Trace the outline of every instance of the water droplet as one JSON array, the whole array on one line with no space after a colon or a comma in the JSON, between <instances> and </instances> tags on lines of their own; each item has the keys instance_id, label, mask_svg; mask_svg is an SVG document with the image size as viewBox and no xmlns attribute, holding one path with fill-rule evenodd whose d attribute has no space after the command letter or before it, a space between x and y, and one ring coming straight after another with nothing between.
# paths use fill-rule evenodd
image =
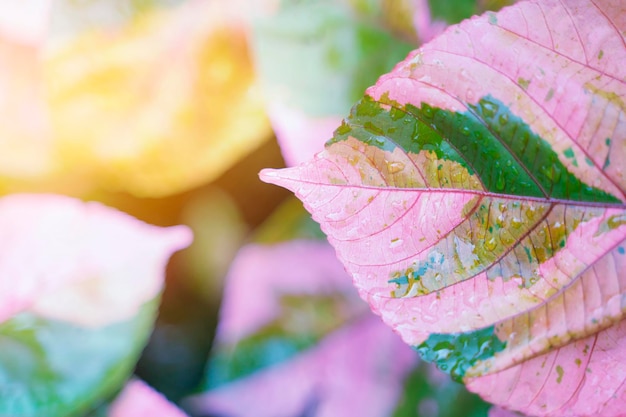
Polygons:
<instances>
[{"instance_id":1,"label":"water droplet","mask_svg":"<svg viewBox=\"0 0 626 417\"><path fill-rule=\"evenodd\" d=\"M500 233L500 240L502 244L506 246L510 246L514 241L515 240L509 232L503 229Z\"/></svg>"},{"instance_id":2,"label":"water droplet","mask_svg":"<svg viewBox=\"0 0 626 417\"><path fill-rule=\"evenodd\" d=\"M495 186L497 191L504 191L506 184L505 180L504 175L500 174L497 179Z\"/></svg>"},{"instance_id":3,"label":"water droplet","mask_svg":"<svg viewBox=\"0 0 626 417\"><path fill-rule=\"evenodd\" d=\"M331 221L335 221L339 220L343 217L341 212L337 212L335 213L331 213L327 214L324 216L326 220Z\"/></svg>"},{"instance_id":4,"label":"water droplet","mask_svg":"<svg viewBox=\"0 0 626 417\"><path fill-rule=\"evenodd\" d=\"M494 237L492 237L487 241L486 241L484 245L485 249L492 251L497 247L497 243Z\"/></svg>"},{"instance_id":5,"label":"water droplet","mask_svg":"<svg viewBox=\"0 0 626 417\"><path fill-rule=\"evenodd\" d=\"M513 227L515 229L519 229L522 225L523 224L522 220L516 217L513 217L510 222L512 228Z\"/></svg>"},{"instance_id":6,"label":"water droplet","mask_svg":"<svg viewBox=\"0 0 626 417\"><path fill-rule=\"evenodd\" d=\"M423 104L422 107L422 112L425 117L430 119L431 118L433 117L433 110L429 105L425 104Z\"/></svg>"},{"instance_id":7,"label":"water droplet","mask_svg":"<svg viewBox=\"0 0 626 417\"><path fill-rule=\"evenodd\" d=\"M488 101L482 100L480 103L483 115L488 118L493 118L497 112L499 107L495 104Z\"/></svg>"},{"instance_id":8,"label":"water droplet","mask_svg":"<svg viewBox=\"0 0 626 417\"><path fill-rule=\"evenodd\" d=\"M471 130L469 126L463 126L461 129L461 133L465 136L469 136L471 132Z\"/></svg>"},{"instance_id":9,"label":"water droplet","mask_svg":"<svg viewBox=\"0 0 626 417\"><path fill-rule=\"evenodd\" d=\"M374 139L377 144L380 145L384 145L386 141L386 139L385 138L380 136L376 136Z\"/></svg>"},{"instance_id":10,"label":"water droplet","mask_svg":"<svg viewBox=\"0 0 626 417\"><path fill-rule=\"evenodd\" d=\"M359 157L356 155L349 155L347 159L349 163L353 166L355 166L359 161Z\"/></svg>"},{"instance_id":11,"label":"water droplet","mask_svg":"<svg viewBox=\"0 0 626 417\"><path fill-rule=\"evenodd\" d=\"M392 162L386 161L387 169L390 174L394 174L399 172L402 171L405 167L404 163L397 161Z\"/></svg>"},{"instance_id":12,"label":"water droplet","mask_svg":"<svg viewBox=\"0 0 626 417\"><path fill-rule=\"evenodd\" d=\"M389 113L389 114L392 119L392 120L396 121L400 119L405 115L403 111L400 110L395 107L392 107Z\"/></svg>"},{"instance_id":13,"label":"water droplet","mask_svg":"<svg viewBox=\"0 0 626 417\"><path fill-rule=\"evenodd\" d=\"M402 239L397 238L392 240L389 246L390 249L393 249L401 246L404 242Z\"/></svg>"},{"instance_id":14,"label":"water droplet","mask_svg":"<svg viewBox=\"0 0 626 417\"><path fill-rule=\"evenodd\" d=\"M545 74L544 70L541 68L537 68L537 70L535 74L535 78L539 80L543 78Z\"/></svg>"},{"instance_id":15,"label":"water droplet","mask_svg":"<svg viewBox=\"0 0 626 417\"><path fill-rule=\"evenodd\" d=\"M509 117L507 113L503 113L499 116L498 120L501 125L505 125L508 123L509 119Z\"/></svg>"},{"instance_id":16,"label":"water droplet","mask_svg":"<svg viewBox=\"0 0 626 417\"><path fill-rule=\"evenodd\" d=\"M475 95L474 91L470 88L468 88L466 92L466 100L469 102L473 102Z\"/></svg>"}]
</instances>

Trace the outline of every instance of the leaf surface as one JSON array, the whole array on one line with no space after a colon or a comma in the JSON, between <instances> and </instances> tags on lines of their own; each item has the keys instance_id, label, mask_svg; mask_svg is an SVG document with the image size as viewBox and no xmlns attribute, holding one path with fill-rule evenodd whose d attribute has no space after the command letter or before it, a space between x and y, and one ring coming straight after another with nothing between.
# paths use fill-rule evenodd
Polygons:
<instances>
[{"instance_id":1,"label":"leaf surface","mask_svg":"<svg viewBox=\"0 0 626 417\"><path fill-rule=\"evenodd\" d=\"M548 408L532 395L525 404L516 396L547 356L569 351L580 341L613 331L623 317L625 275L621 273L626 243L625 182L622 166L626 129L624 98L626 94L625 11L609 1L576 0L564 4L557 1L527 2L462 22L409 56L368 90L327 144L326 150L309 163L281 171L264 171L261 178L292 189L319 223L353 278L361 295L409 344L457 378L467 381L475 391L492 396L479 380L500 375L511 384L512 397L493 400L533 414L586 415L593 409L609 415L620 406L625 375L615 368L599 397L582 390L578 401L572 400L577 392L562 390ZM515 379L510 372L526 365L528 379ZM596 358L589 369L600 371L605 359ZM590 382L584 373L567 381ZM620 350L616 341L611 350Z\"/></svg>"}]
</instances>

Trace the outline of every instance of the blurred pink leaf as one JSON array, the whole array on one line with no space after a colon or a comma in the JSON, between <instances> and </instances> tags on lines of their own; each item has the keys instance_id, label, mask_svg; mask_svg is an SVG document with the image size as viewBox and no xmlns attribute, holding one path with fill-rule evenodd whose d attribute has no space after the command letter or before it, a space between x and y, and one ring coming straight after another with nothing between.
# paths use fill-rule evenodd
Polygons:
<instances>
[{"instance_id":1,"label":"blurred pink leaf","mask_svg":"<svg viewBox=\"0 0 626 417\"><path fill-rule=\"evenodd\" d=\"M324 143L333 136L333 131L341 122L342 118L339 116L324 116L316 117L306 115L303 111L285 106L278 101L269 106L268 113L278 141L284 159L287 166L295 166L308 160L316 154L324 149Z\"/></svg>"},{"instance_id":2,"label":"blurred pink leaf","mask_svg":"<svg viewBox=\"0 0 626 417\"><path fill-rule=\"evenodd\" d=\"M48 175L53 166L51 151L50 129L47 110L44 104L44 88L41 78L41 44L47 28L48 13L51 5L51 0L27 0L19 2L11 2L4 5L0 18L0 94L0 149L0 177L19 178L26 178ZM0 192L3 184L0 181Z\"/></svg>"},{"instance_id":3,"label":"blurred pink leaf","mask_svg":"<svg viewBox=\"0 0 626 417\"><path fill-rule=\"evenodd\" d=\"M403 378L415 362L416 356L397 336L367 312L354 292L349 279L328 245L315 242L296 241L269 247L247 246L240 252L229 273L216 344L208 372L208 392L190 399L188 405L195 413L213 413L235 416L276 417L302 415L305 411L317 416L359 415L365 417L387 415L393 410L401 392Z\"/></svg>"},{"instance_id":4,"label":"blurred pink leaf","mask_svg":"<svg viewBox=\"0 0 626 417\"><path fill-rule=\"evenodd\" d=\"M424 356L492 401L534 415L618 415L625 404L626 374L619 366L608 367L622 356L620 323L624 313L626 218L626 181L622 168L626 138L626 49L625 44L626 10L609 1L574 0L564 4L556 1L528 1L454 26L410 56L368 90L321 154L307 164L280 171L264 171L261 178L293 190L321 225L362 295L376 312ZM594 354L590 348L595 340L604 348ZM542 369L543 362L555 362L554 367Z\"/></svg>"},{"instance_id":5,"label":"blurred pink leaf","mask_svg":"<svg viewBox=\"0 0 626 417\"><path fill-rule=\"evenodd\" d=\"M412 0L413 10L413 26L419 40L423 43L429 42L430 41L443 32L448 25L446 22L438 20L434 20L431 14L428 0Z\"/></svg>"},{"instance_id":6,"label":"blurred pink leaf","mask_svg":"<svg viewBox=\"0 0 626 417\"><path fill-rule=\"evenodd\" d=\"M192 238L190 230L183 226L160 228L143 223L126 214L94 202L88 203L58 195L15 194L0 199L0 255L0 389L2 396L0 403L0 415L16 417L81 415L117 390L130 374L153 326L168 259L172 253L189 245Z\"/></svg>"},{"instance_id":7,"label":"blurred pink leaf","mask_svg":"<svg viewBox=\"0 0 626 417\"><path fill-rule=\"evenodd\" d=\"M140 380L134 379L129 382L110 407L108 417L184 417L187 415L171 403L162 395Z\"/></svg>"},{"instance_id":8,"label":"blurred pink leaf","mask_svg":"<svg viewBox=\"0 0 626 417\"><path fill-rule=\"evenodd\" d=\"M166 265L171 253L190 245L192 237L187 227L179 226L164 229L143 223L123 213L94 202L86 203L71 198L55 195L15 194L0 199L0 231L3 246L0 258L0 323L21 311L29 310L44 316L88 326L99 326L133 317L141 305L154 298L162 289Z\"/></svg>"},{"instance_id":9,"label":"blurred pink leaf","mask_svg":"<svg viewBox=\"0 0 626 417\"><path fill-rule=\"evenodd\" d=\"M0 36L25 44L30 44L34 46L39 46L44 39L48 28L49 16L52 4L52 0L23 0L18 2L9 2L3 5L3 10L0 16Z\"/></svg>"}]
</instances>

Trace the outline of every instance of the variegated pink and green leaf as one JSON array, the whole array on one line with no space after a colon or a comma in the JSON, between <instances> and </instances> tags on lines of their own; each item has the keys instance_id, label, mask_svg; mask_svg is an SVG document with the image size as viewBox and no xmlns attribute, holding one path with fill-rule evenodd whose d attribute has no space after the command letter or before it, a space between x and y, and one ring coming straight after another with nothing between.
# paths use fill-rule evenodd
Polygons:
<instances>
[{"instance_id":1,"label":"variegated pink and green leaf","mask_svg":"<svg viewBox=\"0 0 626 417\"><path fill-rule=\"evenodd\" d=\"M184 225L165 229L145 224L127 215L97 203L86 203L59 195L15 194L0 199L0 233L2 237L0 261L0 416L23 417L43 416L66 417L82 415L118 390L132 371L152 328L165 275L165 266L172 253L189 245L192 237L190 232Z\"/></svg>"},{"instance_id":2,"label":"variegated pink and green leaf","mask_svg":"<svg viewBox=\"0 0 626 417\"><path fill-rule=\"evenodd\" d=\"M611 1L573 0L565 3L554 0L521 2L517 5L462 22L410 55L366 92L326 145L326 150L304 165L284 170L262 172L263 179L292 189L319 223L363 296L380 316L424 356L493 401L534 415L615 415L626 399L626 369L610 365L626 353L622 350L626 276L626 179L622 170L626 148L626 9Z\"/></svg>"}]
</instances>

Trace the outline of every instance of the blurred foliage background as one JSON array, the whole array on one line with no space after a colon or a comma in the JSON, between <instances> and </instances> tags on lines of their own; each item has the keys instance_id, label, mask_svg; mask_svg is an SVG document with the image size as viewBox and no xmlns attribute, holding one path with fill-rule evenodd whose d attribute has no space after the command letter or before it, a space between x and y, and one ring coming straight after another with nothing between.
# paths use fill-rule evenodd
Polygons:
<instances>
[{"instance_id":1,"label":"blurred foliage background","mask_svg":"<svg viewBox=\"0 0 626 417\"><path fill-rule=\"evenodd\" d=\"M445 26L489 9L495 10L511 2L496 0L250 0L59 0L40 11L46 29L20 38L11 22L0 23L0 62L5 63L0 85L7 92L0 101L0 146L11 150L0 155L0 194L20 192L58 193L102 202L152 224L164 226L186 224L194 230L194 245L174 256L168 267L166 286L154 331L136 368L136 374L174 402L201 391L215 333L225 277L240 247L251 242L270 244L294 239L324 240L320 230L286 190L260 182L257 174L263 167L283 167L295 148L318 150L332 132L320 128L316 144L299 142L292 132L316 133L321 124L336 125L369 85L419 45L441 32ZM455 416L486 415L488 406L445 377L427 377L433 370L421 364L408 374L395 416Z\"/></svg>"}]
</instances>

